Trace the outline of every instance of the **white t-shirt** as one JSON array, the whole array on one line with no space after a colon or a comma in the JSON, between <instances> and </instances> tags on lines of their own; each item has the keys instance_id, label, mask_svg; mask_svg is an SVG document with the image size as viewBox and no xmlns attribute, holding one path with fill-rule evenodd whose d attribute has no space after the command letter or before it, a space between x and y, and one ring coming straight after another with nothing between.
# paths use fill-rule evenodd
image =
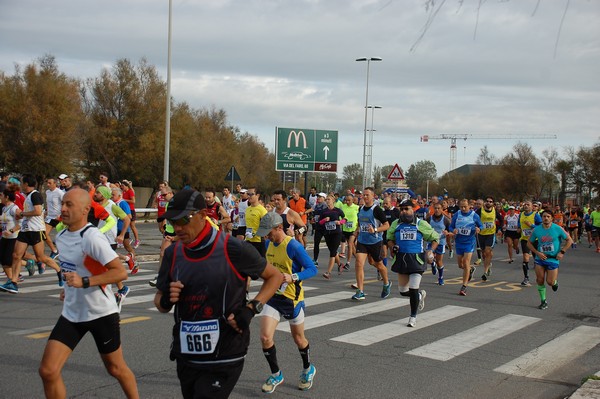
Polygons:
<instances>
[{"instance_id":1,"label":"white t-shirt","mask_svg":"<svg viewBox=\"0 0 600 399\"><path fill-rule=\"evenodd\" d=\"M240 201L238 205L239 222L239 226L242 227L246 227L246 211L249 205L247 200L245 201Z\"/></svg>"},{"instance_id":2,"label":"white t-shirt","mask_svg":"<svg viewBox=\"0 0 600 399\"><path fill-rule=\"evenodd\" d=\"M4 235L4 232L13 229L15 229L16 225L21 222L16 220L16 209L18 209L17 205L14 203L4 207L0 216L0 229L1 237L7 239L16 239L19 233L17 232L10 234Z\"/></svg>"},{"instance_id":3,"label":"white t-shirt","mask_svg":"<svg viewBox=\"0 0 600 399\"><path fill-rule=\"evenodd\" d=\"M46 190L46 203L47 217L46 221L48 222L53 219L58 219L61 213L62 199L65 193L65 192L57 188L53 190Z\"/></svg>"},{"instance_id":4,"label":"white t-shirt","mask_svg":"<svg viewBox=\"0 0 600 399\"><path fill-rule=\"evenodd\" d=\"M26 232L30 232L45 231L45 224L43 214L38 216L23 216L21 223L21 231ZM43 206L43 198L40 193L36 190L32 190L27 196L25 200L24 205L23 212L29 212L34 211L36 205Z\"/></svg>"},{"instance_id":5,"label":"white t-shirt","mask_svg":"<svg viewBox=\"0 0 600 399\"><path fill-rule=\"evenodd\" d=\"M63 273L76 271L82 278L100 274L107 270L104 266L119 256L111 248L107 238L95 227L88 223L84 228L73 232L66 229L60 232L56 237L56 245L60 253L60 266ZM68 320L75 323L94 320L115 313L119 313L115 298L110 286L92 286L86 289L70 287L65 285L64 289L65 293L62 315Z\"/></svg>"}]
</instances>

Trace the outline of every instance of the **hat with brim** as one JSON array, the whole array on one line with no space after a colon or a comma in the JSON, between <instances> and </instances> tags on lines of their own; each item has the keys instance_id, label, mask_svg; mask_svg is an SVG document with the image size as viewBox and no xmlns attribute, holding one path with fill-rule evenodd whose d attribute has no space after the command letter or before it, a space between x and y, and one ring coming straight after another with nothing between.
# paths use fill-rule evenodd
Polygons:
<instances>
[{"instance_id":1,"label":"hat with brim","mask_svg":"<svg viewBox=\"0 0 600 399\"><path fill-rule=\"evenodd\" d=\"M325 198L328 196L323 192L321 192L317 194L319 195L317 196Z\"/></svg>"},{"instance_id":2,"label":"hat with brim","mask_svg":"<svg viewBox=\"0 0 600 399\"><path fill-rule=\"evenodd\" d=\"M283 220L281 216L275 212L269 212L263 216L260 221L259 227L256 233L257 236L264 237L268 235L272 229L278 226L283 224Z\"/></svg>"},{"instance_id":3,"label":"hat with brim","mask_svg":"<svg viewBox=\"0 0 600 399\"><path fill-rule=\"evenodd\" d=\"M198 211L206 208L206 205L204 197L201 193L195 190L185 189L176 193L169 202L167 207L167 211L157 219L159 222L166 219L170 219L174 220L182 218L189 215L192 211Z\"/></svg>"}]
</instances>

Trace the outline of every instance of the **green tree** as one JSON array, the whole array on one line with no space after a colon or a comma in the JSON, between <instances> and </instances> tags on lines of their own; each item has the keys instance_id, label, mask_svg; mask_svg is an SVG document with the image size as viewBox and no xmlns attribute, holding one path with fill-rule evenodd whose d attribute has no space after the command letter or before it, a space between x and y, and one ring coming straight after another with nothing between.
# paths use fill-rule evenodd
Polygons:
<instances>
[{"instance_id":1,"label":"green tree","mask_svg":"<svg viewBox=\"0 0 600 399\"><path fill-rule=\"evenodd\" d=\"M513 146L512 152L503 157L500 163L504 175L502 181L502 192L507 193L512 193L520 200L527 198L539 198L541 191L541 180L539 172L540 167L540 163L533 153L532 148L526 143L519 142Z\"/></svg>"},{"instance_id":2,"label":"green tree","mask_svg":"<svg viewBox=\"0 0 600 399\"><path fill-rule=\"evenodd\" d=\"M0 146L4 168L11 170L32 173L40 179L73 170L72 163L79 153L78 148L78 127L82 120L79 91L79 82L59 72L54 56L47 55L22 69L16 67L13 76L0 75Z\"/></svg>"},{"instance_id":3,"label":"green tree","mask_svg":"<svg viewBox=\"0 0 600 399\"><path fill-rule=\"evenodd\" d=\"M426 192L427 181L434 182L437 178L437 173L435 165L431 160L423 160L410 165L408 171L406 171L405 176L407 184L413 191L422 193Z\"/></svg>"},{"instance_id":4,"label":"green tree","mask_svg":"<svg viewBox=\"0 0 600 399\"><path fill-rule=\"evenodd\" d=\"M345 190L349 188L354 188L361 187L362 183L362 166L358 163L352 163L354 164L347 165L343 168L343 172L342 185L343 189Z\"/></svg>"}]
</instances>

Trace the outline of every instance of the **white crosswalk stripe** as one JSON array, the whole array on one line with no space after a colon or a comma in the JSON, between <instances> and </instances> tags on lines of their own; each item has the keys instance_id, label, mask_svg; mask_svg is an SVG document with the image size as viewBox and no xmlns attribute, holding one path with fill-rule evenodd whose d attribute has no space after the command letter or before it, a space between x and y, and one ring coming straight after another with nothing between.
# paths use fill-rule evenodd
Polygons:
<instances>
[{"instance_id":1,"label":"white crosswalk stripe","mask_svg":"<svg viewBox=\"0 0 600 399\"><path fill-rule=\"evenodd\" d=\"M541 320L541 319L532 317L509 314L489 322L459 333L407 352L409 354L437 360L446 361L508 335Z\"/></svg>"},{"instance_id":2,"label":"white crosswalk stripe","mask_svg":"<svg viewBox=\"0 0 600 399\"><path fill-rule=\"evenodd\" d=\"M311 316L305 317L305 330L319 327L364 316L366 315L385 311L400 307L409 305L409 300L402 298L393 298L384 300L376 299L372 302L366 304L353 306ZM290 332L290 328L289 323L279 323L277 330Z\"/></svg>"},{"instance_id":3,"label":"white crosswalk stripe","mask_svg":"<svg viewBox=\"0 0 600 399\"><path fill-rule=\"evenodd\" d=\"M416 327L412 328L407 328L408 317L388 323L383 324L333 338L330 340L363 346L366 346L405 334L413 332L416 330L434 325L475 311L477 310L472 308L448 305L441 308L422 313L418 315L418 321Z\"/></svg>"},{"instance_id":4,"label":"white crosswalk stripe","mask_svg":"<svg viewBox=\"0 0 600 399\"><path fill-rule=\"evenodd\" d=\"M509 362L493 370L501 373L532 378L543 378L550 375L551 373L590 350L600 343L600 328L588 326L578 326L572 330Z\"/></svg>"}]
</instances>

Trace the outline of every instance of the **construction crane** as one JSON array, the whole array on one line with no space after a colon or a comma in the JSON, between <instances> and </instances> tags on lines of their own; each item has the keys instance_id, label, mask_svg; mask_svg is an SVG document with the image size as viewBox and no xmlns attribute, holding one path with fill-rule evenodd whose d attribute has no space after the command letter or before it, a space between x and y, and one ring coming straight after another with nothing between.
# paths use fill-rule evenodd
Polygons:
<instances>
[{"instance_id":1,"label":"construction crane","mask_svg":"<svg viewBox=\"0 0 600 399\"><path fill-rule=\"evenodd\" d=\"M450 153L450 171L456 169L457 155L457 147L456 143L459 138L465 141L468 139L510 139L514 140L531 139L556 139L558 135L552 134L440 134L435 136L425 135L421 136L421 142L427 142L430 140L451 140Z\"/></svg>"}]
</instances>

